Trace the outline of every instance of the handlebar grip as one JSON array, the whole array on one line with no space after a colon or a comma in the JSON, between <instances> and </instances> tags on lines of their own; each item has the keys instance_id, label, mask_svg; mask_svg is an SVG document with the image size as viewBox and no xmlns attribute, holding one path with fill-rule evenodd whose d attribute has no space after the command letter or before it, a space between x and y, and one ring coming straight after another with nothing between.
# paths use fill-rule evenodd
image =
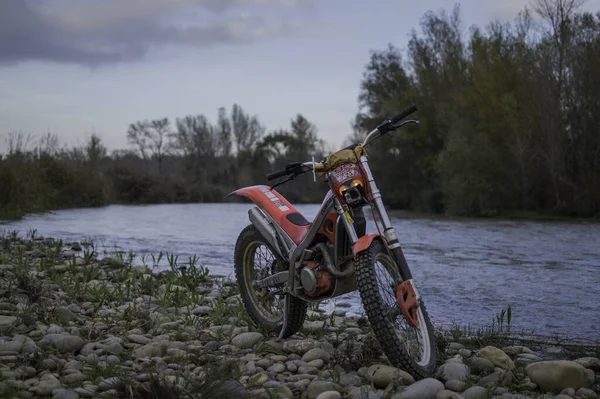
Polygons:
<instances>
[{"instance_id":1,"label":"handlebar grip","mask_svg":"<svg viewBox=\"0 0 600 399\"><path fill-rule=\"evenodd\" d=\"M267 180L271 180L288 175L295 174L299 172L302 165L302 163L300 162L295 162L293 163L287 164L283 170L277 171L266 175Z\"/></svg>"},{"instance_id":2,"label":"handlebar grip","mask_svg":"<svg viewBox=\"0 0 600 399\"><path fill-rule=\"evenodd\" d=\"M266 177L268 181L273 180L277 178L282 177L287 175L287 171L284 169L271 173L267 174Z\"/></svg>"},{"instance_id":3,"label":"handlebar grip","mask_svg":"<svg viewBox=\"0 0 600 399\"><path fill-rule=\"evenodd\" d=\"M391 124L394 125L409 115L417 111L417 108L415 104L411 105L411 106L395 116L391 119Z\"/></svg>"}]
</instances>

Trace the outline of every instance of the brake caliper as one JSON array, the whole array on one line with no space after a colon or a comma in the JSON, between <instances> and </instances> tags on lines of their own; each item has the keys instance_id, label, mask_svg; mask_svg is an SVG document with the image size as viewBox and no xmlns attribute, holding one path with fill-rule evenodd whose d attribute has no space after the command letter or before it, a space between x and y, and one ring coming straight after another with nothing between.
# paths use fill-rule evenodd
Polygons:
<instances>
[{"instance_id":1,"label":"brake caliper","mask_svg":"<svg viewBox=\"0 0 600 399\"><path fill-rule=\"evenodd\" d=\"M404 281L397 286L396 293L397 300L401 311L404 317L410 326L414 328L418 328L418 324L417 313L419 305L419 297L412 279L410 280Z\"/></svg>"}]
</instances>

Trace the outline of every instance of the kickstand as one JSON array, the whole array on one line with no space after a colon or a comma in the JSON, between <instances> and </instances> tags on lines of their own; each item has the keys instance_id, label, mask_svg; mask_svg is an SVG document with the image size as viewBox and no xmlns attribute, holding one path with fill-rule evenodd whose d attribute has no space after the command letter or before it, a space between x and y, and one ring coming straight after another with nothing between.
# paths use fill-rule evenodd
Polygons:
<instances>
[{"instance_id":1,"label":"kickstand","mask_svg":"<svg viewBox=\"0 0 600 399\"><path fill-rule=\"evenodd\" d=\"M290 296L291 295L287 294L285 296L283 314L283 320L282 327L280 331L279 335L276 341L280 341L283 337L286 332L288 319L290 302Z\"/></svg>"}]
</instances>

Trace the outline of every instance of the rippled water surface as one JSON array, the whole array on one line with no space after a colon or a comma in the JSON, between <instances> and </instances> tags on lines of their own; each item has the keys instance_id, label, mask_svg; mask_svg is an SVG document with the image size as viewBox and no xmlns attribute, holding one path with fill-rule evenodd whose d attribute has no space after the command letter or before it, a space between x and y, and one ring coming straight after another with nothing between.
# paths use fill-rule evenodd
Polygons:
<instances>
[{"instance_id":1,"label":"rippled water surface","mask_svg":"<svg viewBox=\"0 0 600 399\"><path fill-rule=\"evenodd\" d=\"M416 217L402 213L391 213L392 218L410 266L435 326L449 327L454 323L478 327L489 324L502 309L511 304L513 309L513 327L520 329L534 329L539 332L600 340L600 224L436 219ZM110 206L105 208L65 210L41 215L31 215L20 221L0 224L0 230L18 230L25 234L29 228L36 228L39 235L70 240L89 238L102 245L142 253L175 252L182 259L195 254L214 274L233 275L232 259L235 241L241 229L249 223L247 215L250 204L191 204L186 205ZM363 312L356 292L336 300L352 303L351 312ZM298 209L309 219L316 214L319 205L299 205Z\"/></svg>"}]
</instances>

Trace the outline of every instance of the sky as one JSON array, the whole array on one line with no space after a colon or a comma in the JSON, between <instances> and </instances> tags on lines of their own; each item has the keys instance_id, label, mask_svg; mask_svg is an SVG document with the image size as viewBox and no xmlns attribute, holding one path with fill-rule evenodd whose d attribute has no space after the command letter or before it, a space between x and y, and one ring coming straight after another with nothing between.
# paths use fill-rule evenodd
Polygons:
<instances>
[{"instance_id":1,"label":"sky","mask_svg":"<svg viewBox=\"0 0 600 399\"><path fill-rule=\"evenodd\" d=\"M0 152L5 151L8 132L18 131L38 136L48 133L57 134L64 145L81 145L93 133L99 135L109 150L127 147L126 132L129 124L139 120L202 114L216 121L218 107L225 106L229 111L235 102L251 115L256 115L269 131L287 127L296 113L301 113L317 126L319 136L336 149L351 131L350 123L358 111L358 96L360 81L371 51L385 49L389 42L404 49L412 29L419 29L419 21L427 11L451 10L454 2L445 0L158 0L0 0ZM527 0L465 0L460 2L465 31L473 24L484 26L492 20L510 21L528 4ZM600 10L600 0L588 0L583 9Z\"/></svg>"}]
</instances>

